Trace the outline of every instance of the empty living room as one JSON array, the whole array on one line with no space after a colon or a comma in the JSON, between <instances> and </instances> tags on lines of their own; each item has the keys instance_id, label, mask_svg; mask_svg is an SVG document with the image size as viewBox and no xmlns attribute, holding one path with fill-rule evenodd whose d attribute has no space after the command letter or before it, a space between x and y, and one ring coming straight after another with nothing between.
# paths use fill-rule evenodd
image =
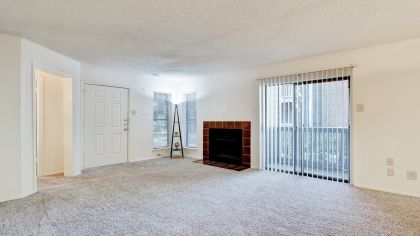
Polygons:
<instances>
[{"instance_id":1,"label":"empty living room","mask_svg":"<svg viewBox=\"0 0 420 236\"><path fill-rule=\"evenodd\" d=\"M0 235L218 235L294 235L420 236L420 0L212 0L0 0Z\"/></svg>"}]
</instances>

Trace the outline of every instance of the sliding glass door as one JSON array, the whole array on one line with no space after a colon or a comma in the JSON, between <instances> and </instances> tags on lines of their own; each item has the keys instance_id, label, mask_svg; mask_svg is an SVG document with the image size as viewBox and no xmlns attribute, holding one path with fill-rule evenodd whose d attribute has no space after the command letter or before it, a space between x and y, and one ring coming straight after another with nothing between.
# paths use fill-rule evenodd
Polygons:
<instances>
[{"instance_id":1,"label":"sliding glass door","mask_svg":"<svg viewBox=\"0 0 420 236\"><path fill-rule=\"evenodd\" d=\"M261 145L261 151L263 168L269 170L343 182L349 182L350 176L349 152L350 148L349 94L351 68L344 68L331 71L323 71L305 74L280 77L261 81L260 91Z\"/></svg>"}]
</instances>

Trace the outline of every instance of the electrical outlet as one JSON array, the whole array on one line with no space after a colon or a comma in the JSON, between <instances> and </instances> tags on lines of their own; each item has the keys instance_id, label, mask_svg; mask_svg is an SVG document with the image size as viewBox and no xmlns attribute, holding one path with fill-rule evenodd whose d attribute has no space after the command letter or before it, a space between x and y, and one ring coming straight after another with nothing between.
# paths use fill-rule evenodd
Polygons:
<instances>
[{"instance_id":1,"label":"electrical outlet","mask_svg":"<svg viewBox=\"0 0 420 236\"><path fill-rule=\"evenodd\" d=\"M356 104L356 111L359 112L364 112L364 104Z\"/></svg>"},{"instance_id":2,"label":"electrical outlet","mask_svg":"<svg viewBox=\"0 0 420 236\"><path fill-rule=\"evenodd\" d=\"M387 171L387 176L394 177L395 173L394 169L392 169L388 168Z\"/></svg>"},{"instance_id":3,"label":"electrical outlet","mask_svg":"<svg viewBox=\"0 0 420 236\"><path fill-rule=\"evenodd\" d=\"M417 173L418 172L414 171L407 170L407 179L410 180L417 180Z\"/></svg>"},{"instance_id":4,"label":"electrical outlet","mask_svg":"<svg viewBox=\"0 0 420 236\"><path fill-rule=\"evenodd\" d=\"M387 158L387 162L386 162L388 166L394 166L394 159L392 158Z\"/></svg>"}]
</instances>

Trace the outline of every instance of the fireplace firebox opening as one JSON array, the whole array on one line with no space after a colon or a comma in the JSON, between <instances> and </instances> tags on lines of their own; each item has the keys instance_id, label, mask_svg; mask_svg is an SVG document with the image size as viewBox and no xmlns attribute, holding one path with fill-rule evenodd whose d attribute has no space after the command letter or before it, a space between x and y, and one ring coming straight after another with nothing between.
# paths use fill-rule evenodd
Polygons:
<instances>
[{"instance_id":1,"label":"fireplace firebox opening","mask_svg":"<svg viewBox=\"0 0 420 236\"><path fill-rule=\"evenodd\" d=\"M210 128L209 131L209 160L212 161L220 162L229 164L242 165L242 129L232 129L214 128Z\"/></svg>"}]
</instances>

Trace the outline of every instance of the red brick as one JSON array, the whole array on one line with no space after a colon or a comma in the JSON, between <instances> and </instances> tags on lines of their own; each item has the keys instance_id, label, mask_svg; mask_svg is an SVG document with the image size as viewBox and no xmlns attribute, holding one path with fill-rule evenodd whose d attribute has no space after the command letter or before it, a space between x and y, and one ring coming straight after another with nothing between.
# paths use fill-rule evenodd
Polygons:
<instances>
[{"instance_id":1,"label":"red brick","mask_svg":"<svg viewBox=\"0 0 420 236\"><path fill-rule=\"evenodd\" d=\"M243 160L241 161L248 163L250 163L250 155L244 154L243 156Z\"/></svg>"},{"instance_id":2,"label":"red brick","mask_svg":"<svg viewBox=\"0 0 420 236\"><path fill-rule=\"evenodd\" d=\"M243 162L242 165L243 167L250 168L251 167L250 163L247 163Z\"/></svg>"},{"instance_id":3,"label":"red brick","mask_svg":"<svg viewBox=\"0 0 420 236\"><path fill-rule=\"evenodd\" d=\"M246 138L250 138L251 136L251 131L249 130L243 130L243 137Z\"/></svg>"},{"instance_id":4,"label":"red brick","mask_svg":"<svg viewBox=\"0 0 420 236\"><path fill-rule=\"evenodd\" d=\"M250 146L251 144L251 139L249 138L243 138L243 144L241 145L246 146Z\"/></svg>"},{"instance_id":5,"label":"red brick","mask_svg":"<svg viewBox=\"0 0 420 236\"><path fill-rule=\"evenodd\" d=\"M243 154L248 155L250 155L250 147L243 147Z\"/></svg>"}]
</instances>

